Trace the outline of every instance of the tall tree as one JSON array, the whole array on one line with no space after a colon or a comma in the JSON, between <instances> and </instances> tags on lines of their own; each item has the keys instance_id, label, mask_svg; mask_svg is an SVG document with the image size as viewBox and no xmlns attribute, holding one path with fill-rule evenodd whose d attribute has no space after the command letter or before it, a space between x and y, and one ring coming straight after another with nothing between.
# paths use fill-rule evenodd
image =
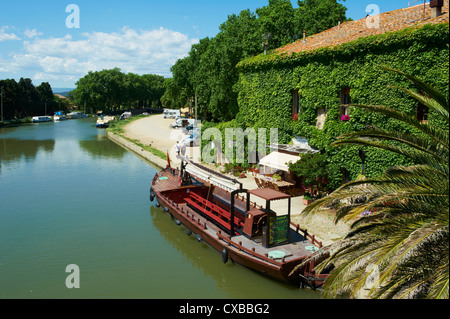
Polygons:
<instances>
[{"instance_id":1,"label":"tall tree","mask_svg":"<svg viewBox=\"0 0 450 319\"><path fill-rule=\"evenodd\" d=\"M294 9L290 0L269 0L269 5L255 10L257 12L261 35L270 34L269 45L269 49L275 49L288 43L293 42L295 31Z\"/></svg>"},{"instance_id":2,"label":"tall tree","mask_svg":"<svg viewBox=\"0 0 450 319\"><path fill-rule=\"evenodd\" d=\"M299 6L295 12L295 23L296 27L295 32L297 36L301 36L304 30L308 36L319 33L335 26L340 22L344 22L349 20L346 16L346 12L347 8L342 4L337 2L344 1L346 0L299 0L298 3Z\"/></svg>"}]
</instances>

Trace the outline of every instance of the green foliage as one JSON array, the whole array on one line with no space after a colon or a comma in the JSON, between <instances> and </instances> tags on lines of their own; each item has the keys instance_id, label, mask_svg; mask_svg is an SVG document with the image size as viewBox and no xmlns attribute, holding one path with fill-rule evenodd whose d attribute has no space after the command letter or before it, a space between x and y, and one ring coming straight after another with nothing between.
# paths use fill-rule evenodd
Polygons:
<instances>
[{"instance_id":1,"label":"green foliage","mask_svg":"<svg viewBox=\"0 0 450 319\"><path fill-rule=\"evenodd\" d=\"M90 72L76 83L77 87L72 93L76 105L83 106L86 104L87 109L91 109L95 111L110 111L119 110L123 108L154 107L161 107L160 100L164 93L164 78L161 76L148 74L140 76L132 73L124 74L119 68L108 70L104 70L97 72Z\"/></svg>"},{"instance_id":2,"label":"green foliage","mask_svg":"<svg viewBox=\"0 0 450 319\"><path fill-rule=\"evenodd\" d=\"M438 118L447 123L447 127L441 127L431 123L423 123L407 112L379 105L355 105L355 107L395 119L407 128L403 133L396 130L372 129L346 134L339 136L332 146L362 145L371 149L375 148L386 154L401 154L415 164L389 167L381 176L373 178L361 177L344 185L328 196L315 202L304 210L304 214L315 213L332 205L337 206L336 221L343 219L352 222L351 229L346 238L330 246L331 255L315 270L320 272L324 267L332 264L334 269L325 283L324 290L325 296L334 298L344 293L354 297L365 288L369 274L375 275L378 283L365 291L368 298L399 299L449 299L449 133L448 129L449 117L448 81L447 76L447 91L442 91L407 73L391 69L385 69L414 83L415 89L397 88L416 101L428 105Z\"/></svg>"},{"instance_id":3,"label":"green foliage","mask_svg":"<svg viewBox=\"0 0 450 319\"><path fill-rule=\"evenodd\" d=\"M345 8L334 0L327 0L327 11L316 11L316 3L307 2L302 8L303 13L311 11L314 17L303 26L296 23L298 9L294 9L290 0L270 0L268 5L258 9L255 14L249 10L242 11L239 15L233 14L220 26L219 33L213 38L205 38L193 46L188 56L177 61L172 68L173 79L170 83L170 92L166 92L163 99L165 106L172 106L181 107L192 104L196 95L198 106L198 113L204 115L203 121L207 119L207 115L215 121L229 121L235 118L240 109L238 104L239 80L239 72L236 66L240 61L263 52L263 42L267 42L268 48L272 49L295 41L306 27L316 30L333 27L337 24L337 20L345 21ZM264 39L265 34L270 34L268 40Z\"/></svg>"},{"instance_id":4,"label":"green foliage","mask_svg":"<svg viewBox=\"0 0 450 319\"><path fill-rule=\"evenodd\" d=\"M404 123L381 113L373 112L350 106L350 121L340 122L340 91L349 86L351 102L358 104L370 104L388 105L392 108L415 116L418 102L404 91L393 88L392 84L413 90L416 86L400 75L383 69L383 65L403 70L423 79L428 83L448 94L449 61L448 40L448 22L437 25L427 25L421 28L414 27L396 32L359 39L334 48L325 48L314 51L281 56L276 54L262 55L245 60L239 63L240 78L236 88L239 92L238 101L240 110L235 119L241 127L268 128L278 128L280 143L288 143L293 135L304 136L311 145L321 150L328 157L327 162L330 187L336 189L343 182L343 169L348 170L351 179L355 179L361 172L362 163L358 153L363 147L356 145L343 148L334 148L331 144L339 136L347 133L374 128L379 128L384 130L404 132L411 129ZM368 177L379 176L388 167L395 165L412 165L411 159L399 154L387 153L378 149L363 149L367 151L365 172ZM292 98L294 89L299 91L300 113L297 121L292 121ZM448 129L448 122L443 121L434 109L429 112L429 124ZM326 109L327 115L323 129L316 128L318 109ZM392 140L386 144L396 144Z\"/></svg>"},{"instance_id":5,"label":"green foliage","mask_svg":"<svg viewBox=\"0 0 450 319\"><path fill-rule=\"evenodd\" d=\"M299 162L294 163L290 163L289 166L290 171L294 172L297 177L303 177L303 186L314 191L327 191L328 189L329 179L328 162L326 154L315 154L310 153L306 154L301 154Z\"/></svg>"},{"instance_id":6,"label":"green foliage","mask_svg":"<svg viewBox=\"0 0 450 319\"><path fill-rule=\"evenodd\" d=\"M41 83L40 85L36 87L29 78L21 78L18 83L13 79L0 80L0 88L4 87L4 95L3 99L4 105L4 120L21 119L28 117L43 115L52 115L57 111L68 111L69 106L58 98L54 96L51 86L46 82Z\"/></svg>"},{"instance_id":7,"label":"green foliage","mask_svg":"<svg viewBox=\"0 0 450 319\"><path fill-rule=\"evenodd\" d=\"M298 29L300 36L304 29L308 36L319 33L328 29L331 27L338 25L339 22L344 22L350 20L346 18L346 11L347 9L344 5L340 4L335 0L299 0L298 3L299 7L295 14L295 19L296 25L300 28ZM316 17L322 17L319 21Z\"/></svg>"}]
</instances>

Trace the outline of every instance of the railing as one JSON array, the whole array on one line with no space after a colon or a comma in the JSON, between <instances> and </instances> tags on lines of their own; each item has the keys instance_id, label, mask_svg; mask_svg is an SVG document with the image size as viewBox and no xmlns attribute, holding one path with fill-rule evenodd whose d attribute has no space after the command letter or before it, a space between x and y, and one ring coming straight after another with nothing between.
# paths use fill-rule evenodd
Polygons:
<instances>
[{"instance_id":1,"label":"railing","mask_svg":"<svg viewBox=\"0 0 450 319\"><path fill-rule=\"evenodd\" d=\"M255 251L255 248L249 249L243 246L242 247L242 242L237 243L237 242L232 241L229 235L224 236L220 230L217 234L218 238L223 240L229 245L227 246L232 246L236 248L240 251L242 251L252 256L253 257L260 259L264 261L272 264L276 266L281 267L286 263L285 258L282 258L282 259L281 263L273 259L269 258L267 253L264 255L260 254ZM300 259L304 258L307 256L299 258Z\"/></svg>"},{"instance_id":2,"label":"railing","mask_svg":"<svg viewBox=\"0 0 450 319\"><path fill-rule=\"evenodd\" d=\"M231 214L218 206L195 193L191 192L190 194L190 198L185 198L185 201L189 204L194 207L201 212L212 218L225 228L229 230L231 229L230 222L231 224ZM243 222L238 218L234 216L234 224L238 226L243 227Z\"/></svg>"},{"instance_id":3,"label":"railing","mask_svg":"<svg viewBox=\"0 0 450 319\"><path fill-rule=\"evenodd\" d=\"M299 225L291 222L290 224L296 228L296 232L304 237L305 239L310 240L311 243L318 246L318 248L322 248L323 246L322 242L318 241L315 237L315 235L309 234L307 230L305 229L301 229ZM303 234L299 233L302 232Z\"/></svg>"}]
</instances>

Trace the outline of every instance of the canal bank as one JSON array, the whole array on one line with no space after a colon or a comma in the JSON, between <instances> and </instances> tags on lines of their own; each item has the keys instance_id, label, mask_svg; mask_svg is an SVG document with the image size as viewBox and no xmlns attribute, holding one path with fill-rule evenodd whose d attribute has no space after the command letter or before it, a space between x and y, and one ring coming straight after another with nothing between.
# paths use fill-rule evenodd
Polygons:
<instances>
[{"instance_id":1,"label":"canal bank","mask_svg":"<svg viewBox=\"0 0 450 319\"><path fill-rule=\"evenodd\" d=\"M138 145L110 131L106 132L108 138L120 146L134 153L138 156L154 165L159 169L163 168L167 165L167 161L165 161L159 157L144 149Z\"/></svg>"},{"instance_id":2,"label":"canal bank","mask_svg":"<svg viewBox=\"0 0 450 319\"><path fill-rule=\"evenodd\" d=\"M123 137L109 131L107 133L109 138L116 143L159 168L166 167L167 161L160 158L147 151L133 141L157 148L161 151L169 154L171 165L175 166L179 165L179 160L176 159L175 148L176 142L182 139L183 135L180 130L176 130L169 128L169 124L174 120L167 119L163 119L161 115L154 115L134 121L124 127ZM334 214L330 211L324 211L319 213L306 216L301 213L305 207L302 196L292 197L292 222L299 225L302 229L306 229L309 233L314 234L319 241L325 246L329 245L342 238L349 232L349 225L341 221L337 225L334 221ZM253 177L249 175L238 180L243 183L244 188L249 189L256 189L257 185ZM197 163L200 155L200 147L189 147L187 153L189 158ZM277 207L271 207L276 211L284 212L287 211L284 201L280 201ZM208 167L212 169L217 169L213 166ZM257 204L263 205L266 203L262 202Z\"/></svg>"}]
</instances>

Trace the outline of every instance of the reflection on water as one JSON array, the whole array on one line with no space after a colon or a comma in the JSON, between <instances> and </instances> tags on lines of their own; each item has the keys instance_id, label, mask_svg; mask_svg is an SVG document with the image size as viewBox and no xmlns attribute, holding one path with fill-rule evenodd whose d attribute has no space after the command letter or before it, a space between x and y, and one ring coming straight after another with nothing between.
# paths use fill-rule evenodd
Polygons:
<instances>
[{"instance_id":1,"label":"reflection on water","mask_svg":"<svg viewBox=\"0 0 450 319\"><path fill-rule=\"evenodd\" d=\"M90 155L94 157L109 157L118 159L122 159L127 152L126 150L116 145L112 142L104 135L99 135L96 140L80 140L79 143L80 148L85 151Z\"/></svg>"},{"instance_id":2,"label":"reflection on water","mask_svg":"<svg viewBox=\"0 0 450 319\"><path fill-rule=\"evenodd\" d=\"M151 206L150 214L152 219L153 226L158 230L160 235L176 250L178 254L183 255L190 264L204 274L205 278L210 278L214 280L218 289L224 293L226 298L236 298L243 299L247 298L266 299L319 299L321 295L317 292L309 290L302 290L286 283L280 282L244 267L236 264L230 261L226 264L223 263L220 254L203 242L199 243L192 234L189 237L183 225L177 226L172 218L161 208ZM175 271L183 271L182 265L178 265ZM198 298L208 298L208 295L200 294ZM200 288L202 284L198 283L196 288Z\"/></svg>"},{"instance_id":3,"label":"reflection on water","mask_svg":"<svg viewBox=\"0 0 450 319\"><path fill-rule=\"evenodd\" d=\"M34 159L37 155L39 151L48 152L53 152L55 145L55 140L30 140L10 139L6 139L0 139L0 161L3 163L13 162L18 160L23 157L26 160L30 160Z\"/></svg>"}]
</instances>

